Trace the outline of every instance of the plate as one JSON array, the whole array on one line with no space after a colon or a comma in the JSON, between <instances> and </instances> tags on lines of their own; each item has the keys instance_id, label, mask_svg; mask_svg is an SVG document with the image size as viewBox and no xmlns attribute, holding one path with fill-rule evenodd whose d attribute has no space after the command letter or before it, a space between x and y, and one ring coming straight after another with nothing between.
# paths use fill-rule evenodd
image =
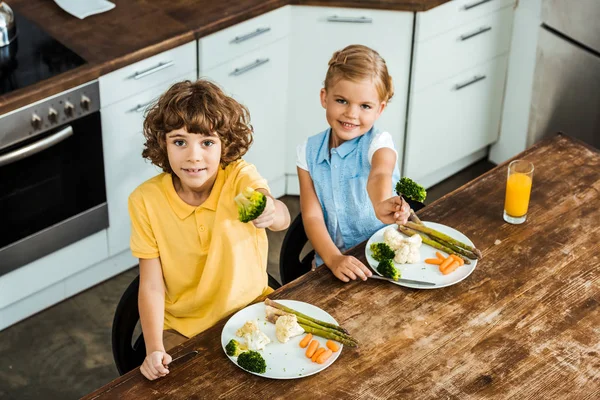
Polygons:
<instances>
[{"instance_id":1,"label":"plate","mask_svg":"<svg viewBox=\"0 0 600 400\"><path fill-rule=\"evenodd\" d=\"M343 345L339 343L341 349L336 352L323 364L313 362L305 356L306 348L300 348L299 343L305 335L300 335L292 338L286 343L281 343L277 340L275 332L275 325L265 320L265 304L261 302L249 306L239 311L228 320L223 329L221 338L223 351L230 360L238 367L237 358L227 356L224 348L231 339L241 340L236 335L236 331L240 328L249 320L256 319L260 330L268 336L271 341L263 350L259 351L265 360L268 368L265 373L261 374L245 371L259 376L274 379L297 379L316 374L330 366L340 355ZM295 310L325 322L337 324L336 320L329 314L318 307L304 302L292 300L277 300L277 302ZM327 339L315 336L312 338L319 341L319 347L326 347Z\"/></svg>"},{"instance_id":2,"label":"plate","mask_svg":"<svg viewBox=\"0 0 600 400\"><path fill-rule=\"evenodd\" d=\"M473 271L476 268L477 260L470 260L472 264L466 264L460 267L453 272L447 275L443 275L439 270L439 265L426 264L424 260L428 258L435 258L437 249L423 243L420 249L420 262L413 264L399 264L395 263L401 274L401 278L431 282L436 284L436 287L423 285L398 282L392 282L401 286L418 289L435 289L453 285L467 278ZM423 221L426 226L448 235L467 244L474 246L473 242L466 236L459 231L448 226L439 223ZM370 247L372 243L384 242L383 236L384 231L390 227L398 227L394 224L385 227L376 232L367 242L365 249L366 258L368 262L377 274L382 275L376 270L378 262L373 259Z\"/></svg>"}]
</instances>

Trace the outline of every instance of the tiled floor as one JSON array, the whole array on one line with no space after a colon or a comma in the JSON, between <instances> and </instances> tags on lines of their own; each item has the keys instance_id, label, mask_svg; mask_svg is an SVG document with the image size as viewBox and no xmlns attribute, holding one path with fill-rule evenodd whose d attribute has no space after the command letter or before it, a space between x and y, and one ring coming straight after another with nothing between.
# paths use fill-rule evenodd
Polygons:
<instances>
[{"instance_id":1,"label":"tiled floor","mask_svg":"<svg viewBox=\"0 0 600 400\"><path fill-rule=\"evenodd\" d=\"M113 360L111 346L111 326L114 311L122 293L138 273L134 268L0 332L0 399L12 400L21 399L74 399L89 393L118 376ZM427 204L459 187L493 167L488 161L481 161L428 190ZM268 271L273 276L279 278L278 266L279 253L285 232L269 233L270 245ZM288 206L293 218L297 215L299 208L298 196L287 196L282 199Z\"/></svg>"}]
</instances>

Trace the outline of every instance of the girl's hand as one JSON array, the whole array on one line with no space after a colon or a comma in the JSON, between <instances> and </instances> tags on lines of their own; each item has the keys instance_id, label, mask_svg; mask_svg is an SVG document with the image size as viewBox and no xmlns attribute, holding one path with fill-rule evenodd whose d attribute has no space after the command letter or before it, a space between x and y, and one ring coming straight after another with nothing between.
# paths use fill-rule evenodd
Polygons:
<instances>
[{"instance_id":1,"label":"girl's hand","mask_svg":"<svg viewBox=\"0 0 600 400\"><path fill-rule=\"evenodd\" d=\"M406 223L410 214L410 207L406 201L399 196L394 196L383 201L376 205L374 209L377 218L385 224L391 224L395 223L399 225L402 225Z\"/></svg>"},{"instance_id":2,"label":"girl's hand","mask_svg":"<svg viewBox=\"0 0 600 400\"><path fill-rule=\"evenodd\" d=\"M356 280L357 277L363 280L367 280L368 277L372 276L372 272L363 264L359 260L352 256L338 255L334 260L331 266L327 266L337 278L344 282L349 282L349 280Z\"/></svg>"},{"instance_id":3,"label":"girl's hand","mask_svg":"<svg viewBox=\"0 0 600 400\"><path fill-rule=\"evenodd\" d=\"M172 360L171 356L165 352L161 351L155 351L149 354L148 354L140 368L141 373L149 380L154 380L160 377L167 375L169 371L166 367Z\"/></svg>"},{"instance_id":4,"label":"girl's hand","mask_svg":"<svg viewBox=\"0 0 600 400\"><path fill-rule=\"evenodd\" d=\"M261 215L259 217L252 221L256 228L267 228L274 224L275 218L275 206L274 201L271 196L266 196L267 200L265 208Z\"/></svg>"}]
</instances>

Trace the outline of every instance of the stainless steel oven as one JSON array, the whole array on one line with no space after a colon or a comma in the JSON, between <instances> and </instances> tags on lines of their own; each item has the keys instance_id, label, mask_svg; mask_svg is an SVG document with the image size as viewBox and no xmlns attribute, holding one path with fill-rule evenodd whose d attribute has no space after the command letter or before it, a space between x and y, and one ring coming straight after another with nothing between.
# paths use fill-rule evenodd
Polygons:
<instances>
[{"instance_id":1,"label":"stainless steel oven","mask_svg":"<svg viewBox=\"0 0 600 400\"><path fill-rule=\"evenodd\" d=\"M33 104L0 117L0 222L0 276L6 273L108 227L108 216L105 187L98 83L95 81Z\"/></svg>"}]
</instances>

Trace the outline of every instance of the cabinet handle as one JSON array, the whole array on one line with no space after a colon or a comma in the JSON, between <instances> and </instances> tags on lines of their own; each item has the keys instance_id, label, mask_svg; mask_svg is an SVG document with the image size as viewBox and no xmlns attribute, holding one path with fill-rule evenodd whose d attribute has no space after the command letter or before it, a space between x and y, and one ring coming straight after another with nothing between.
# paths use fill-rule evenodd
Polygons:
<instances>
[{"instance_id":1,"label":"cabinet handle","mask_svg":"<svg viewBox=\"0 0 600 400\"><path fill-rule=\"evenodd\" d=\"M26 146L10 152L4 155L0 156L0 166L7 165L26 158L58 144L74 134L72 126L67 126L67 127L52 135L36 142L30 144Z\"/></svg>"},{"instance_id":2,"label":"cabinet handle","mask_svg":"<svg viewBox=\"0 0 600 400\"><path fill-rule=\"evenodd\" d=\"M232 43L237 44L247 40L265 33L270 31L271 30L270 26L265 28L259 28L252 32L241 36L237 36L232 40L229 42Z\"/></svg>"},{"instance_id":3,"label":"cabinet handle","mask_svg":"<svg viewBox=\"0 0 600 400\"><path fill-rule=\"evenodd\" d=\"M481 0L474 3L468 4L467 4L462 8L466 11L471 9L489 2L493 0Z\"/></svg>"},{"instance_id":4,"label":"cabinet handle","mask_svg":"<svg viewBox=\"0 0 600 400\"><path fill-rule=\"evenodd\" d=\"M340 17L336 15L334 15L327 18L328 23L329 22L333 22L352 23L372 23L374 19L367 17L364 16L360 17Z\"/></svg>"},{"instance_id":5,"label":"cabinet handle","mask_svg":"<svg viewBox=\"0 0 600 400\"><path fill-rule=\"evenodd\" d=\"M269 62L269 58L266 58L262 59L258 59L254 62L245 66L240 68L236 68L235 70L230 73L230 76L238 76L243 74L251 70Z\"/></svg>"},{"instance_id":6,"label":"cabinet handle","mask_svg":"<svg viewBox=\"0 0 600 400\"><path fill-rule=\"evenodd\" d=\"M486 77L485 75L477 75L467 82L461 84L457 84L454 86L454 90L460 90L475 83L483 80L487 78Z\"/></svg>"},{"instance_id":7,"label":"cabinet handle","mask_svg":"<svg viewBox=\"0 0 600 400\"><path fill-rule=\"evenodd\" d=\"M153 103L153 101L151 101L143 104L139 104L135 107L127 111L129 113L135 112L137 113L145 111L147 107Z\"/></svg>"},{"instance_id":8,"label":"cabinet handle","mask_svg":"<svg viewBox=\"0 0 600 400\"><path fill-rule=\"evenodd\" d=\"M161 62L157 65L146 70L141 72L137 72L128 78L137 80L143 78L147 76L155 73L162 70L170 67L174 65L174 61L170 61L166 62Z\"/></svg>"},{"instance_id":9,"label":"cabinet handle","mask_svg":"<svg viewBox=\"0 0 600 400\"><path fill-rule=\"evenodd\" d=\"M459 37L461 41L464 41L477 36L484 33L492 30L492 27L488 26L486 27L482 27L478 30L474 32L462 35Z\"/></svg>"}]
</instances>

